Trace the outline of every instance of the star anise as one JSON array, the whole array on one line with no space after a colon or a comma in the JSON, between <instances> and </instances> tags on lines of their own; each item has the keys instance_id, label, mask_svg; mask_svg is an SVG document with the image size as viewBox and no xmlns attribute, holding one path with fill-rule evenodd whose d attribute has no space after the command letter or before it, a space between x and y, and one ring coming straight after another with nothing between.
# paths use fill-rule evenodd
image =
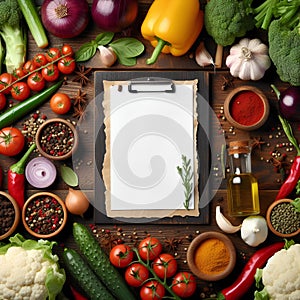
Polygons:
<instances>
[{"instance_id":1,"label":"star anise","mask_svg":"<svg viewBox=\"0 0 300 300\"><path fill-rule=\"evenodd\" d=\"M106 234L100 238L100 243L103 248L107 251L109 252L114 246L120 244L120 239L117 235L108 233L110 234Z\"/></svg>"},{"instance_id":2,"label":"star anise","mask_svg":"<svg viewBox=\"0 0 300 300\"><path fill-rule=\"evenodd\" d=\"M284 154L277 158L273 157L270 158L270 162L272 163L275 168L275 170L279 173L284 172L286 167L290 166L289 165L289 163L285 161L285 160L287 156L288 155Z\"/></svg>"},{"instance_id":3,"label":"star anise","mask_svg":"<svg viewBox=\"0 0 300 300\"><path fill-rule=\"evenodd\" d=\"M87 68L86 70L85 66L81 65L78 65L77 67L77 71L75 71L75 73L77 76L71 81L75 82L79 82L81 86L83 86L87 84L90 80L89 81L88 75L91 73L92 69L93 68Z\"/></svg>"},{"instance_id":4,"label":"star anise","mask_svg":"<svg viewBox=\"0 0 300 300\"><path fill-rule=\"evenodd\" d=\"M252 149L259 148L257 149L261 150L261 146L267 142L264 142L261 137L254 137L253 140L252 145Z\"/></svg>"},{"instance_id":5,"label":"star anise","mask_svg":"<svg viewBox=\"0 0 300 300\"><path fill-rule=\"evenodd\" d=\"M83 118L84 120L85 116L85 106L77 105L78 106L74 106L74 112L72 116L75 118L79 118L77 119Z\"/></svg>"},{"instance_id":6,"label":"star anise","mask_svg":"<svg viewBox=\"0 0 300 300\"><path fill-rule=\"evenodd\" d=\"M233 77L229 76L221 76L223 77L223 81L221 86L221 90L226 90L227 87L232 87L234 86L233 79L234 81Z\"/></svg>"},{"instance_id":7,"label":"star anise","mask_svg":"<svg viewBox=\"0 0 300 300\"><path fill-rule=\"evenodd\" d=\"M169 251L175 252L178 248L178 246L182 243L182 239L177 239L173 237L172 238L168 238L164 241L167 249Z\"/></svg>"},{"instance_id":8,"label":"star anise","mask_svg":"<svg viewBox=\"0 0 300 300\"><path fill-rule=\"evenodd\" d=\"M70 99L74 101L74 106L81 106L81 107L85 105L87 102L87 98L86 100L87 93L81 91L83 90L79 89L77 90L77 94L73 97Z\"/></svg>"}]
</instances>

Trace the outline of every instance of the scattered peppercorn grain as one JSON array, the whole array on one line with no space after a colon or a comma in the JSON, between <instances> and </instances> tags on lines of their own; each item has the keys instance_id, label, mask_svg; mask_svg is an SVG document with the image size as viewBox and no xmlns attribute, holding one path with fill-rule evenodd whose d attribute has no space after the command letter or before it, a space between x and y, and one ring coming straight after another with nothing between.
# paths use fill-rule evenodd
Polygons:
<instances>
[{"instance_id":1,"label":"scattered peppercorn grain","mask_svg":"<svg viewBox=\"0 0 300 300\"><path fill-rule=\"evenodd\" d=\"M15 219L15 212L13 204L7 199L1 195L0 196L0 236L5 234L5 233L9 231L13 224Z\"/></svg>"}]
</instances>

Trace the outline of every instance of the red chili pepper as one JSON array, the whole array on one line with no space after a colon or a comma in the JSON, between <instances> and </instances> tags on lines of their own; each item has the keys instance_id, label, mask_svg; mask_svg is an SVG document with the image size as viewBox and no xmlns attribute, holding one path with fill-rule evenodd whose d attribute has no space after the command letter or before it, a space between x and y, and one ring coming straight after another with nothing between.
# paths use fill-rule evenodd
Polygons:
<instances>
[{"instance_id":1,"label":"red chili pepper","mask_svg":"<svg viewBox=\"0 0 300 300\"><path fill-rule=\"evenodd\" d=\"M36 148L36 144L33 144L19 161L11 166L8 171L8 191L11 196L15 199L21 209L22 209L24 204L25 186L25 177L24 173L25 169L25 165L28 158L32 151Z\"/></svg>"},{"instance_id":2,"label":"red chili pepper","mask_svg":"<svg viewBox=\"0 0 300 300\"><path fill-rule=\"evenodd\" d=\"M74 298L74 300L88 300L86 297L81 294L72 286L70 286L71 291Z\"/></svg>"},{"instance_id":3,"label":"red chili pepper","mask_svg":"<svg viewBox=\"0 0 300 300\"><path fill-rule=\"evenodd\" d=\"M256 279L254 278L257 268L262 268L266 263L269 258L284 247L284 242L278 242L268 246L262 248L254 253L246 264L241 273L234 283L230 286L222 290L218 295L218 300L237 300L241 299L246 292L250 289Z\"/></svg>"},{"instance_id":4,"label":"red chili pepper","mask_svg":"<svg viewBox=\"0 0 300 300\"><path fill-rule=\"evenodd\" d=\"M300 156L296 156L291 167L289 175L282 185L276 197L276 200L279 200L285 198L291 193L292 193L296 186L300 178Z\"/></svg>"}]
</instances>

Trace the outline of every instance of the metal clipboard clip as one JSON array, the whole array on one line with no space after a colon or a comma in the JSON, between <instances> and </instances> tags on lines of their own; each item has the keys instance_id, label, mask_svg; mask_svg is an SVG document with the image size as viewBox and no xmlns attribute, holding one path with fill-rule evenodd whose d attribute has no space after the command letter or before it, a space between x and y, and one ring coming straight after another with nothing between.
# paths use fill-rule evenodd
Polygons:
<instances>
[{"instance_id":1,"label":"metal clipboard clip","mask_svg":"<svg viewBox=\"0 0 300 300\"><path fill-rule=\"evenodd\" d=\"M161 78L154 78L148 77L146 78L136 79L131 81L128 86L128 91L131 93L135 93L158 92L163 93L161 92L168 93L175 93L175 85L173 81L169 79Z\"/></svg>"}]
</instances>

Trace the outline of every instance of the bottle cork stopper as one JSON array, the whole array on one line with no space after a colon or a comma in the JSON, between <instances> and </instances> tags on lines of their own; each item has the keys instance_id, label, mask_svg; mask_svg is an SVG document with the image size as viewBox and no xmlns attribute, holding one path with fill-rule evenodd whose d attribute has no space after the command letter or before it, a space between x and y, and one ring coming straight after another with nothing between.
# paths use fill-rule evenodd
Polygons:
<instances>
[{"instance_id":1,"label":"bottle cork stopper","mask_svg":"<svg viewBox=\"0 0 300 300\"><path fill-rule=\"evenodd\" d=\"M249 153L250 151L249 141L247 140L240 140L238 141L233 141L229 143L229 149L228 151L230 155L235 154Z\"/></svg>"}]
</instances>

